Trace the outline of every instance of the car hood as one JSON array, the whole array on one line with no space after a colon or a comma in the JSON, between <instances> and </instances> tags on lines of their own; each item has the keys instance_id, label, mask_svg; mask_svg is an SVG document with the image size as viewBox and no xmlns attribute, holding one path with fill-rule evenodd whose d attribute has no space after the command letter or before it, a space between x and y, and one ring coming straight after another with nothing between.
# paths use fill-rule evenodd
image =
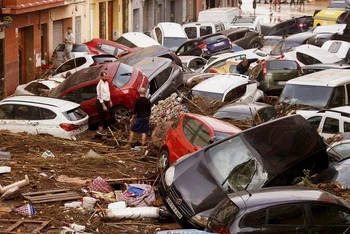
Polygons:
<instances>
[{"instance_id":1,"label":"car hood","mask_svg":"<svg viewBox=\"0 0 350 234\"><path fill-rule=\"evenodd\" d=\"M317 161L314 169L318 172L328 167L328 159L326 151L326 146L317 132L312 125L299 115L294 115L277 119L257 126L212 144L196 152L177 162L173 165L175 170L173 184L176 189L181 195L183 200L195 214L206 212L213 208L225 197L228 192L221 184L217 178L215 173L210 168L208 158L213 161L217 155L214 156L210 155L210 148L218 147L223 143L232 140L236 137L241 137L253 154L252 159L257 161L262 172L261 176L254 174L253 177L257 176L258 178L249 184L248 189L269 186L269 184L280 185L287 185L285 180L278 178L285 176L288 169L296 164L301 167L306 168L311 164L306 164L311 157L317 156ZM226 157L233 157L237 154L233 151ZM222 168L223 171L228 168Z\"/></svg>"}]
</instances>

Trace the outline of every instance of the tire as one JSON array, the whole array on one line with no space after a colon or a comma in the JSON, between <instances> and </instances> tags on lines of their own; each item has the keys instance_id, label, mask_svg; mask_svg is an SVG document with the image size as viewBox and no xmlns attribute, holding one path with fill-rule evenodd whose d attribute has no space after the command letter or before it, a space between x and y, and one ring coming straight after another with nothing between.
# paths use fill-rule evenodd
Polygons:
<instances>
[{"instance_id":1,"label":"tire","mask_svg":"<svg viewBox=\"0 0 350 234\"><path fill-rule=\"evenodd\" d=\"M129 119L130 117L130 112L126 107L122 106L116 106L112 108L111 115L113 116L111 116L113 120L117 121L121 119Z\"/></svg>"},{"instance_id":2,"label":"tire","mask_svg":"<svg viewBox=\"0 0 350 234\"><path fill-rule=\"evenodd\" d=\"M164 147L161 151L161 152L158 156L157 164L157 168L160 173L163 174L165 171L169 166L169 153L167 149L165 148Z\"/></svg>"},{"instance_id":3,"label":"tire","mask_svg":"<svg viewBox=\"0 0 350 234\"><path fill-rule=\"evenodd\" d=\"M251 42L249 48L259 48L259 49L263 47L261 46L263 46L261 42L257 41L253 41L252 44Z\"/></svg>"}]
</instances>

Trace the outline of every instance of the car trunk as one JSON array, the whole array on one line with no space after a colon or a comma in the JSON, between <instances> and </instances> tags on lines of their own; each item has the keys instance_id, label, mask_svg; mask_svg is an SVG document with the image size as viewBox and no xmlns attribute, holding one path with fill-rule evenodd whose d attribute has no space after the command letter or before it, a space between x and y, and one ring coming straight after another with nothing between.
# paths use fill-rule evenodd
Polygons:
<instances>
[{"instance_id":1,"label":"car trunk","mask_svg":"<svg viewBox=\"0 0 350 234\"><path fill-rule=\"evenodd\" d=\"M272 60L267 62L267 81L270 85L270 89L282 89L288 80L295 78L299 76L299 68L296 62L291 60Z\"/></svg>"}]
</instances>

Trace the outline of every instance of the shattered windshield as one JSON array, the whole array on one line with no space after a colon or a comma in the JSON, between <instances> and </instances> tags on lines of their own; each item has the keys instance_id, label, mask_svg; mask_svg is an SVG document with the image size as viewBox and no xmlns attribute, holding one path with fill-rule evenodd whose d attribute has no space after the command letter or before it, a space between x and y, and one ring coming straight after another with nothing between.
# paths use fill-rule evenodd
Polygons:
<instances>
[{"instance_id":1,"label":"shattered windshield","mask_svg":"<svg viewBox=\"0 0 350 234\"><path fill-rule=\"evenodd\" d=\"M206 97L210 99L217 100L221 101L223 98L223 94L219 93L216 93L204 91L192 90L192 94L195 96Z\"/></svg>"},{"instance_id":2,"label":"shattered windshield","mask_svg":"<svg viewBox=\"0 0 350 234\"><path fill-rule=\"evenodd\" d=\"M325 108L329 102L333 89L333 87L314 86L306 85L287 84L283 90L280 97L279 103L298 104L300 105L313 106L317 108Z\"/></svg>"},{"instance_id":3,"label":"shattered windshield","mask_svg":"<svg viewBox=\"0 0 350 234\"><path fill-rule=\"evenodd\" d=\"M264 173L262 167L258 161L257 161L249 147L245 143L241 136L237 135L237 136L210 148L206 157L209 166L212 171L214 176L223 187L228 190L233 190L236 192L245 189L260 188L267 179L267 173ZM233 156L232 149L236 150Z\"/></svg>"}]
</instances>

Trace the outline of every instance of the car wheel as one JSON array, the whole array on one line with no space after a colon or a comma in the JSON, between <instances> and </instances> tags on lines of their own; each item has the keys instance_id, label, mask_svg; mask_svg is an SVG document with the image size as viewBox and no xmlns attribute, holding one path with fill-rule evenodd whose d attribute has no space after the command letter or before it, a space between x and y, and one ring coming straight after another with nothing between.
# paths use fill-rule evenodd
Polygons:
<instances>
[{"instance_id":1,"label":"car wheel","mask_svg":"<svg viewBox=\"0 0 350 234\"><path fill-rule=\"evenodd\" d=\"M124 119L129 119L130 117L130 113L128 109L126 107L122 106L117 106L113 108L111 112L112 116L112 118L116 121L118 121Z\"/></svg>"},{"instance_id":2,"label":"car wheel","mask_svg":"<svg viewBox=\"0 0 350 234\"><path fill-rule=\"evenodd\" d=\"M163 174L163 173L169 166L169 153L167 149L165 148L164 147L161 151L161 152L158 157L157 166L158 171L162 174Z\"/></svg>"},{"instance_id":3,"label":"car wheel","mask_svg":"<svg viewBox=\"0 0 350 234\"><path fill-rule=\"evenodd\" d=\"M257 41L255 41L251 43L249 47L250 48L260 48L258 49L262 48L262 46L261 42Z\"/></svg>"}]
</instances>

